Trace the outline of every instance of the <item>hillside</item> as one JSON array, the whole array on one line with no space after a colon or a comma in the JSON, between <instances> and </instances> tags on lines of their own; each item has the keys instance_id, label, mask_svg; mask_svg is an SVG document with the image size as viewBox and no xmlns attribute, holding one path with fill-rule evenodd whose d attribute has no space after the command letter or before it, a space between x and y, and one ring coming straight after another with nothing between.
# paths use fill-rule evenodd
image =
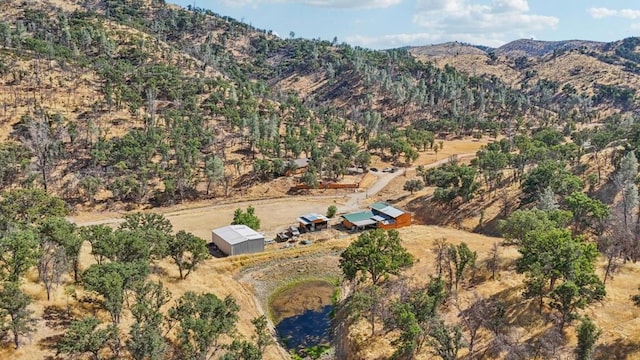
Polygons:
<instances>
[{"instance_id":1,"label":"hillside","mask_svg":"<svg viewBox=\"0 0 640 360\"><path fill-rule=\"evenodd\" d=\"M541 90L550 93L549 101L564 99L572 103L589 102L588 106L600 113L610 114L619 112L632 113L638 106L635 100L635 93L639 90L638 75L638 38L628 38L623 40L610 43L605 43L577 40L548 42L532 40L517 40L506 44L498 48L478 53L479 49L470 45L458 45L459 49L454 52L444 52L435 50L447 44L413 48L409 51L424 61L433 62L440 68L448 65L473 76L494 76L515 88L534 96ZM562 105L550 105L561 108L561 112L566 111Z\"/></svg>"}]
</instances>

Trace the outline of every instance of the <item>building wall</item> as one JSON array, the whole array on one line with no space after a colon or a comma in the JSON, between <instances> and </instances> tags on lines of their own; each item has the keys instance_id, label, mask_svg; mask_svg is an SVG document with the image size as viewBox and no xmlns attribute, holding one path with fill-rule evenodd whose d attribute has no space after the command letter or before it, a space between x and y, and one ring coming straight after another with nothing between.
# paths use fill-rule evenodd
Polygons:
<instances>
[{"instance_id":1,"label":"building wall","mask_svg":"<svg viewBox=\"0 0 640 360\"><path fill-rule=\"evenodd\" d=\"M264 251L264 238L248 240L237 244L232 245L223 239L218 236L214 233L212 233L212 240L215 245L224 253L230 256L234 255L255 253Z\"/></svg>"},{"instance_id":2,"label":"building wall","mask_svg":"<svg viewBox=\"0 0 640 360\"><path fill-rule=\"evenodd\" d=\"M354 226L354 224L349 221L345 219L343 219L342 223L344 227L346 227L348 229L352 229Z\"/></svg>"},{"instance_id":3,"label":"building wall","mask_svg":"<svg viewBox=\"0 0 640 360\"><path fill-rule=\"evenodd\" d=\"M411 214L409 213L403 213L403 214L399 216L396 218L394 223L392 224L385 225L381 223L378 223L378 228L385 230L401 228L402 227L410 226L411 224Z\"/></svg>"},{"instance_id":4,"label":"building wall","mask_svg":"<svg viewBox=\"0 0 640 360\"><path fill-rule=\"evenodd\" d=\"M231 245L228 243L223 239L216 234L212 232L212 240L215 245L224 253L228 255L231 255L232 249Z\"/></svg>"},{"instance_id":5,"label":"building wall","mask_svg":"<svg viewBox=\"0 0 640 360\"><path fill-rule=\"evenodd\" d=\"M248 254L262 252L264 251L264 237L259 239L255 239L247 240L243 242L233 245L231 251L230 255Z\"/></svg>"}]
</instances>

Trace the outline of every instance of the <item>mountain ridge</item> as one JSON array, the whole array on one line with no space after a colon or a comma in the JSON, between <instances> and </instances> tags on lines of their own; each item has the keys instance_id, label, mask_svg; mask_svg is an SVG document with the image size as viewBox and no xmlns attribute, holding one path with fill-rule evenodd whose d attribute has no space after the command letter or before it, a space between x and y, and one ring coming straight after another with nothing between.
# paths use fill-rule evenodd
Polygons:
<instances>
[{"instance_id":1,"label":"mountain ridge","mask_svg":"<svg viewBox=\"0 0 640 360\"><path fill-rule=\"evenodd\" d=\"M420 46L410 46L406 48L410 51L423 55L442 56L441 52L446 51L452 56L455 51L455 55L472 54L478 54L483 53L488 54L493 53L504 56L519 56L542 57L558 51L566 51L582 49L586 51L591 50L600 50L617 43L621 40L610 42L604 42L589 40L583 40L577 39L554 41L527 39L524 38L511 41L498 47L492 47L467 43L456 41L452 41L436 44Z\"/></svg>"}]
</instances>

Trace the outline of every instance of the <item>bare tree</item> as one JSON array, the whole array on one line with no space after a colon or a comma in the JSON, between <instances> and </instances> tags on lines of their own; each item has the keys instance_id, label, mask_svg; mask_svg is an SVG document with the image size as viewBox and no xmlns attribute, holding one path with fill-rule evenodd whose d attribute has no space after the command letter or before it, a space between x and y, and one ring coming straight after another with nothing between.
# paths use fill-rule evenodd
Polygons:
<instances>
[{"instance_id":1,"label":"bare tree","mask_svg":"<svg viewBox=\"0 0 640 360\"><path fill-rule=\"evenodd\" d=\"M481 328L486 325L487 320L490 319L494 312L493 305L488 299L482 297L477 293L474 292L471 304L468 308L463 310L458 309L460 312L459 316L462 324L468 333L468 344L469 354L473 357L474 348Z\"/></svg>"},{"instance_id":2,"label":"bare tree","mask_svg":"<svg viewBox=\"0 0 640 360\"><path fill-rule=\"evenodd\" d=\"M27 133L24 141L26 145L31 151L37 159L36 162L39 173L40 172L44 189L47 191L49 183L49 174L55 164L62 154L62 138L65 132L64 128L61 123L56 124L56 121L49 119L49 116L44 115L35 119L31 118L27 125Z\"/></svg>"},{"instance_id":3,"label":"bare tree","mask_svg":"<svg viewBox=\"0 0 640 360\"><path fill-rule=\"evenodd\" d=\"M499 245L497 241L492 245L487 262L486 260L487 267L492 273L492 279L496 279L496 272L499 270L500 266L500 260Z\"/></svg>"},{"instance_id":4,"label":"bare tree","mask_svg":"<svg viewBox=\"0 0 640 360\"><path fill-rule=\"evenodd\" d=\"M440 277L442 276L442 272L449 266L449 270L451 270L449 264L448 257L448 253L449 249L447 239L445 238L439 238L434 241L434 245L432 250L435 255L435 263L437 275Z\"/></svg>"},{"instance_id":5,"label":"bare tree","mask_svg":"<svg viewBox=\"0 0 640 360\"><path fill-rule=\"evenodd\" d=\"M53 241L46 241L41 247L42 255L38 263L38 269L39 277L45 288L47 295L47 300L50 300L51 293L62 281L62 275L66 272L68 268L65 250L63 247Z\"/></svg>"}]
</instances>

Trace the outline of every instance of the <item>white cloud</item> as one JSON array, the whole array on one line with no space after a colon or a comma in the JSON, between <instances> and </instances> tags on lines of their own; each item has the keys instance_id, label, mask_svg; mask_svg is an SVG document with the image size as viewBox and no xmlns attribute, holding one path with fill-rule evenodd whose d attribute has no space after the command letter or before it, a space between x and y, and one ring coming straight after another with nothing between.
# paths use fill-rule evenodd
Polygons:
<instances>
[{"instance_id":1,"label":"white cloud","mask_svg":"<svg viewBox=\"0 0 640 360\"><path fill-rule=\"evenodd\" d=\"M593 18L598 19L609 17L618 17L628 19L636 19L640 18L640 10L628 9L622 9L620 10L604 8L589 8L587 11Z\"/></svg>"},{"instance_id":2,"label":"white cloud","mask_svg":"<svg viewBox=\"0 0 640 360\"><path fill-rule=\"evenodd\" d=\"M303 0L302 3L314 6L328 7L335 8L385 8L400 4L404 0Z\"/></svg>"},{"instance_id":3,"label":"white cloud","mask_svg":"<svg viewBox=\"0 0 640 360\"><path fill-rule=\"evenodd\" d=\"M297 3L320 7L335 8L343 8L341 9L354 8L362 9L367 8L385 8L399 4L404 0L220 0L224 5L232 7L241 7L263 3Z\"/></svg>"},{"instance_id":4,"label":"white cloud","mask_svg":"<svg viewBox=\"0 0 640 360\"><path fill-rule=\"evenodd\" d=\"M426 29L467 34L495 33L507 35L518 35L556 27L560 21L557 17L529 14L529 5L526 0L495 0L489 5L475 4L467 0L455 0L451 1L441 0L418 0L418 10L413 19L414 23Z\"/></svg>"},{"instance_id":5,"label":"white cloud","mask_svg":"<svg viewBox=\"0 0 640 360\"><path fill-rule=\"evenodd\" d=\"M428 34L435 34L436 39L452 39L486 45L494 44L500 45L511 39L518 38L531 37L532 32L556 28L559 22L558 17L533 14L529 13L530 9L527 0L494 0L489 4L480 4L475 0L418 0L417 11L413 18L413 22L426 30Z\"/></svg>"}]
</instances>

